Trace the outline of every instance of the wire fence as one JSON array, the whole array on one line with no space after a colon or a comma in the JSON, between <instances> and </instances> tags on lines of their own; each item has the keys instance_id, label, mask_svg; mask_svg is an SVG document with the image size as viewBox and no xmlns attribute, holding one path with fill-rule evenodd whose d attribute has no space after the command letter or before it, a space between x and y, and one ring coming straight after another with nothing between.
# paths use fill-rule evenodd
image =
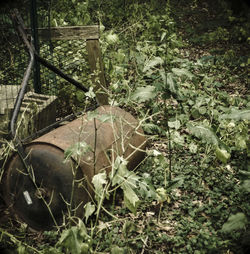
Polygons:
<instances>
[{"instance_id":1,"label":"wire fence","mask_svg":"<svg viewBox=\"0 0 250 254\"><path fill-rule=\"evenodd\" d=\"M66 116L81 111L86 111L87 108L96 104L94 99L86 97L85 93L61 77L55 74L55 72L40 64L36 63L30 76L18 117L16 128L18 136L24 139L51 125ZM37 0L37 8L35 13L31 11L30 1L25 1L21 8L18 9L26 27L27 34L31 34L31 16L35 15L38 22L38 27L42 28L46 27L47 35L45 39L37 32L39 55L51 64L86 87L91 85L91 78L88 60L85 40L78 37L58 38L53 37L51 33L51 13L56 6L52 6L51 1L43 1ZM0 141L4 139L8 139L10 131L9 124L10 120L26 69L29 63L29 55L28 50L16 28L11 18L11 13L14 6L4 8L0 8L0 109ZM39 92L35 91L37 86L39 86Z\"/></svg>"}]
</instances>

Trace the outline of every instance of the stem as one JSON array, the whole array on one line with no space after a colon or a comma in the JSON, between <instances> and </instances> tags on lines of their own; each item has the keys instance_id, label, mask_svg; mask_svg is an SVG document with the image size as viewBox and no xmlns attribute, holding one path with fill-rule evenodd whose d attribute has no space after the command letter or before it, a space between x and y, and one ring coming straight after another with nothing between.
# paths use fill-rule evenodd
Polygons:
<instances>
[{"instance_id":1,"label":"stem","mask_svg":"<svg viewBox=\"0 0 250 254\"><path fill-rule=\"evenodd\" d=\"M1 234L5 235L10 238L11 241L15 244L22 245L31 250L32 250L32 253L41 253L40 251L24 242L23 242L19 240L13 235L9 233L1 228L0 229Z\"/></svg>"},{"instance_id":2,"label":"stem","mask_svg":"<svg viewBox=\"0 0 250 254\"><path fill-rule=\"evenodd\" d=\"M95 133L94 142L94 149L93 153L94 159L94 176L96 173L96 153L97 139L97 129L96 122L96 118L94 118L94 129Z\"/></svg>"},{"instance_id":3,"label":"stem","mask_svg":"<svg viewBox=\"0 0 250 254\"><path fill-rule=\"evenodd\" d=\"M169 176L169 181L171 181L172 177L171 172L172 174L172 153L171 140L171 136L170 129L168 125L168 118L169 120L168 111L166 105L166 99L164 102L164 112L166 116L166 124L168 139L169 154L168 159L169 157L169 173L168 178ZM166 188L167 184L167 172L165 169L164 185Z\"/></svg>"}]
</instances>

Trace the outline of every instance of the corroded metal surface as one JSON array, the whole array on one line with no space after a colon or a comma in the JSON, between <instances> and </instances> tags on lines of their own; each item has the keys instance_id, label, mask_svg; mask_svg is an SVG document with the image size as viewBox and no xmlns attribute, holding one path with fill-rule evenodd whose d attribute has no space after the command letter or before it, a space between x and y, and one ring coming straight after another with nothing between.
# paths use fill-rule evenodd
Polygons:
<instances>
[{"instance_id":1,"label":"corroded metal surface","mask_svg":"<svg viewBox=\"0 0 250 254\"><path fill-rule=\"evenodd\" d=\"M28 155L28 160L32 167L28 175L18 155L14 155L11 160L6 171L4 197L6 202L14 213L17 214L20 219L28 224L31 228L40 230L41 229L46 230L50 229L52 225L61 224L63 220L63 215L68 216L68 207L66 203L71 204L71 208L76 208L80 202L87 202L88 198L88 195L85 189L76 185L72 188L73 179L79 180L83 179L81 184L87 186L81 171L77 168L75 178L72 173L72 169L74 166L71 161L64 163L64 152L58 148L48 144L40 143L28 145L25 150ZM77 216L82 216L82 210L80 206L76 213ZM51 212L50 215L49 208Z\"/></svg>"},{"instance_id":2,"label":"corroded metal surface","mask_svg":"<svg viewBox=\"0 0 250 254\"><path fill-rule=\"evenodd\" d=\"M142 130L139 126L138 122L132 115L117 107L105 106L101 106L96 111L97 114L84 115L84 116L56 129L34 141L35 142L43 142L52 144L60 148L64 151L73 145L78 142L85 142L90 147L90 151L84 154L80 159L80 167L90 182L93 176L103 169L109 171L111 168L111 161L116 158L112 158L112 154L115 156L119 155L129 160L128 167L131 169L137 165L141 160L143 156L143 152L139 151L144 149L146 144L146 140Z\"/></svg>"},{"instance_id":3,"label":"corroded metal surface","mask_svg":"<svg viewBox=\"0 0 250 254\"><path fill-rule=\"evenodd\" d=\"M17 155L11 159L7 168L5 180L6 186L5 196L8 203L18 215L23 220L33 228L38 229L49 229L55 222L61 224L63 219L63 214L67 214L68 206L65 204L71 202L73 208L78 208L76 215L82 218L83 206L89 199L89 195L93 195L93 189L91 183L92 177L102 170L110 171L115 158L119 155L128 160L128 168L131 169L140 163L144 155L143 150L146 144L146 140L137 120L132 115L117 107L105 106L98 107L98 109L52 131L29 144L26 149L32 169L29 177L23 168L22 163ZM71 149L73 153L70 160L65 163L64 158L65 152ZM53 221L46 204L48 204L55 218ZM84 148L84 152L79 149L74 151L75 147Z\"/></svg>"}]
</instances>

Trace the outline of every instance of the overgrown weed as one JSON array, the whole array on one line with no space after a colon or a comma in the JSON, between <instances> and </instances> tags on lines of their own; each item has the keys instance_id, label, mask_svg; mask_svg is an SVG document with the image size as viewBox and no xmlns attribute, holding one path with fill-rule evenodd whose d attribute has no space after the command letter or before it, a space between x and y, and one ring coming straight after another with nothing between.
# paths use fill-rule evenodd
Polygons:
<instances>
[{"instance_id":1,"label":"overgrown weed","mask_svg":"<svg viewBox=\"0 0 250 254\"><path fill-rule=\"evenodd\" d=\"M187 6L192 2L192 10L197 16L189 16L184 26L179 20L178 27L174 18L174 8L169 1L161 1L162 9L157 8L153 2L147 4L142 1L121 7L109 5L105 7L99 3L98 21L106 27L101 38L106 72L110 85L110 100L112 105L118 105L126 108L145 120L142 124L145 132L151 136L145 161L138 169L138 173L148 185L158 190L158 200L140 198L141 206L135 209L137 198L132 208L125 204L122 197L126 190L114 192L113 201L104 202L104 196L96 197L101 211L95 217L92 204L87 207L87 220L65 229L62 234L47 232L43 233L43 241L58 243L53 247L45 243L37 247L40 253L60 253L63 249L67 253L114 253L245 253L250 244L245 240L249 231L249 153L250 149L249 136L250 105L247 90L247 65L249 61L249 54L242 57L239 50L234 49L234 41L241 42L244 49L250 47L246 42L246 24L242 24L237 17L232 18L232 13L226 9L220 16L224 21L217 21L215 29L212 25L200 35L196 33L191 21L202 20L205 16L198 11L203 4L199 1L188 1ZM102 193L106 192L111 183L104 172L96 177L99 183L95 186ZM229 19L232 23L236 18L241 27L233 26L237 33L232 34L227 26L222 25ZM206 2L206 9L203 13L213 16L216 11ZM176 28L185 27L188 36ZM181 13L185 16L186 4ZM131 175L139 181L138 175ZM121 159L119 166L124 166ZM130 174L126 169L123 173Z\"/></svg>"}]
</instances>

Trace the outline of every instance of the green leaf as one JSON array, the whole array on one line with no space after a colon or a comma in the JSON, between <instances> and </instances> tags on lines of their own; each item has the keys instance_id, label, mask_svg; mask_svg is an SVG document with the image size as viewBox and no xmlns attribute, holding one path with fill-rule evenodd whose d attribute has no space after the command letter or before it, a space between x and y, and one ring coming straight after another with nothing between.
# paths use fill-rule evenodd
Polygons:
<instances>
[{"instance_id":1,"label":"green leaf","mask_svg":"<svg viewBox=\"0 0 250 254\"><path fill-rule=\"evenodd\" d=\"M236 138L236 139L235 143L236 147L242 149L246 149L247 147L247 142L246 142L248 138L249 137L247 137L240 135Z\"/></svg>"},{"instance_id":2,"label":"green leaf","mask_svg":"<svg viewBox=\"0 0 250 254\"><path fill-rule=\"evenodd\" d=\"M89 238L88 233L87 235L87 230L85 225L81 219L79 219L77 227L79 234L83 239L85 239Z\"/></svg>"},{"instance_id":3,"label":"green leaf","mask_svg":"<svg viewBox=\"0 0 250 254\"><path fill-rule=\"evenodd\" d=\"M165 190L162 186L161 188L156 189L157 197L158 202L161 203L165 202L165 201L169 202L170 200L169 195L167 193L166 188Z\"/></svg>"},{"instance_id":4,"label":"green leaf","mask_svg":"<svg viewBox=\"0 0 250 254\"><path fill-rule=\"evenodd\" d=\"M110 122L114 121L116 117L114 115L110 114L100 114L100 113L96 111L91 111L93 112L88 112L88 114L87 118L89 121L95 119L97 119L102 122Z\"/></svg>"},{"instance_id":5,"label":"green leaf","mask_svg":"<svg viewBox=\"0 0 250 254\"><path fill-rule=\"evenodd\" d=\"M182 76L189 77L187 78L191 79L195 76L193 74L186 69L182 68L183 69L177 68L172 68L172 72L176 75L181 77Z\"/></svg>"},{"instance_id":6,"label":"green leaf","mask_svg":"<svg viewBox=\"0 0 250 254\"><path fill-rule=\"evenodd\" d=\"M134 214L136 214L137 209L139 204L139 199L135 192L132 189L129 185L125 185L125 183L122 187L124 194L124 202L127 208Z\"/></svg>"},{"instance_id":7,"label":"green leaf","mask_svg":"<svg viewBox=\"0 0 250 254\"><path fill-rule=\"evenodd\" d=\"M65 161L69 159L70 157L74 158L77 161L79 157L80 157L89 151L91 151L91 149L89 145L86 142L82 141L83 142L78 142L72 145L67 149L66 149L64 153Z\"/></svg>"},{"instance_id":8,"label":"green leaf","mask_svg":"<svg viewBox=\"0 0 250 254\"><path fill-rule=\"evenodd\" d=\"M136 191L141 197L145 199L150 198L156 199L156 191L150 179L145 179L145 177L142 178L141 177L138 183L139 185ZM146 172L144 175L145 176Z\"/></svg>"},{"instance_id":9,"label":"green leaf","mask_svg":"<svg viewBox=\"0 0 250 254\"><path fill-rule=\"evenodd\" d=\"M172 73L167 73L167 84L169 87L170 92L174 93L175 94L177 93L178 89L177 84L174 78Z\"/></svg>"},{"instance_id":10,"label":"green leaf","mask_svg":"<svg viewBox=\"0 0 250 254\"><path fill-rule=\"evenodd\" d=\"M26 254L27 252L27 251L26 247L20 244L19 245L17 249L17 253L20 254ZM10 253L12 253L11 250Z\"/></svg>"},{"instance_id":11,"label":"green leaf","mask_svg":"<svg viewBox=\"0 0 250 254\"><path fill-rule=\"evenodd\" d=\"M143 125L142 126L144 131L149 134L159 134L163 132L163 129L157 125L152 123L143 123Z\"/></svg>"},{"instance_id":12,"label":"green leaf","mask_svg":"<svg viewBox=\"0 0 250 254\"><path fill-rule=\"evenodd\" d=\"M175 177L174 179L170 181L167 189L169 191L171 191L180 187L184 184L186 177L182 175Z\"/></svg>"},{"instance_id":13,"label":"green leaf","mask_svg":"<svg viewBox=\"0 0 250 254\"><path fill-rule=\"evenodd\" d=\"M182 135L177 131L173 131L173 133L171 133L172 141L177 144L183 146L185 144L185 140L183 135Z\"/></svg>"},{"instance_id":14,"label":"green leaf","mask_svg":"<svg viewBox=\"0 0 250 254\"><path fill-rule=\"evenodd\" d=\"M114 246L113 248L112 246L111 253L112 254L123 254L127 253L125 248L117 247L119 246Z\"/></svg>"},{"instance_id":15,"label":"green leaf","mask_svg":"<svg viewBox=\"0 0 250 254\"><path fill-rule=\"evenodd\" d=\"M192 143L189 145L189 149L191 153L195 154L197 152L198 146L196 144Z\"/></svg>"},{"instance_id":16,"label":"green leaf","mask_svg":"<svg viewBox=\"0 0 250 254\"><path fill-rule=\"evenodd\" d=\"M95 210L95 206L90 202L89 202L84 205L85 213L85 223L87 223L88 218L93 214Z\"/></svg>"},{"instance_id":17,"label":"green leaf","mask_svg":"<svg viewBox=\"0 0 250 254\"><path fill-rule=\"evenodd\" d=\"M93 87L90 87L88 92L85 93L85 97L86 96L90 98L95 98L96 96L95 91L94 93Z\"/></svg>"},{"instance_id":18,"label":"green leaf","mask_svg":"<svg viewBox=\"0 0 250 254\"><path fill-rule=\"evenodd\" d=\"M138 195L140 195L144 197L145 198L154 198L156 195L154 188L149 184L146 181L146 180L141 177L137 176L134 172L129 171L127 168L127 161L122 158L123 157L118 156L115 161L112 171L111 171L109 176L111 180L112 186L116 185L120 185L120 186L123 191L125 204L128 209L135 214L139 204L139 199Z\"/></svg>"},{"instance_id":19,"label":"green leaf","mask_svg":"<svg viewBox=\"0 0 250 254\"><path fill-rule=\"evenodd\" d=\"M147 86L145 87L141 87L137 88L133 94L132 93L131 99L140 103L152 99L156 96L155 87L151 86Z\"/></svg>"},{"instance_id":20,"label":"green leaf","mask_svg":"<svg viewBox=\"0 0 250 254\"><path fill-rule=\"evenodd\" d=\"M158 65L163 65L164 62L162 58L158 57L154 57L154 58L146 62L143 69L143 72L147 72Z\"/></svg>"},{"instance_id":21,"label":"green leaf","mask_svg":"<svg viewBox=\"0 0 250 254\"><path fill-rule=\"evenodd\" d=\"M223 232L228 233L233 231L236 230L244 229L244 228L247 223L247 219L244 213L238 213L234 215L232 215L230 216L227 222L223 225L222 230Z\"/></svg>"},{"instance_id":22,"label":"green leaf","mask_svg":"<svg viewBox=\"0 0 250 254\"><path fill-rule=\"evenodd\" d=\"M218 138L214 132L208 127L207 127L200 125L195 126L191 124L187 124L187 126L191 133L197 137L198 138L200 138L210 144L217 145L219 144L219 142Z\"/></svg>"},{"instance_id":23,"label":"green leaf","mask_svg":"<svg viewBox=\"0 0 250 254\"><path fill-rule=\"evenodd\" d=\"M166 36L167 33L165 32L163 32L161 36L161 40L160 41L162 42Z\"/></svg>"},{"instance_id":24,"label":"green leaf","mask_svg":"<svg viewBox=\"0 0 250 254\"><path fill-rule=\"evenodd\" d=\"M231 155L230 154L226 149L217 147L215 152L216 156L221 162L226 163L227 163L227 162L229 159Z\"/></svg>"},{"instance_id":25,"label":"green leaf","mask_svg":"<svg viewBox=\"0 0 250 254\"><path fill-rule=\"evenodd\" d=\"M62 233L60 238L56 245L57 246L64 246L68 251L66 252L67 254L69 250L71 254L72 253L79 254L85 253L89 253L85 251L84 252L82 251L88 249L88 244L87 244L82 241L85 241L88 237L85 225L83 223L80 219L79 221L79 225L78 226L74 226L68 229L65 229Z\"/></svg>"},{"instance_id":26,"label":"green leaf","mask_svg":"<svg viewBox=\"0 0 250 254\"><path fill-rule=\"evenodd\" d=\"M162 79L162 80L161 84L163 81L164 86L167 84L167 80L166 73L164 69L160 69L159 72L160 75Z\"/></svg>"},{"instance_id":27,"label":"green leaf","mask_svg":"<svg viewBox=\"0 0 250 254\"><path fill-rule=\"evenodd\" d=\"M242 188L243 190L250 193L250 180L245 180L243 183Z\"/></svg>"},{"instance_id":28,"label":"green leaf","mask_svg":"<svg viewBox=\"0 0 250 254\"><path fill-rule=\"evenodd\" d=\"M127 238L131 232L133 232L136 228L135 224L134 223L134 222L127 220L129 221L125 221L125 223L124 223L122 231L124 236Z\"/></svg>"},{"instance_id":29,"label":"green leaf","mask_svg":"<svg viewBox=\"0 0 250 254\"><path fill-rule=\"evenodd\" d=\"M131 173L127 168L127 163L128 163L123 157L117 156L117 157L115 161L111 173L110 171L110 176L109 176L111 180L112 186L119 184L123 182L128 178Z\"/></svg>"},{"instance_id":30,"label":"green leaf","mask_svg":"<svg viewBox=\"0 0 250 254\"><path fill-rule=\"evenodd\" d=\"M106 37L107 42L112 45L113 44L115 44L119 42L119 38L117 34L115 34L111 31Z\"/></svg>"},{"instance_id":31,"label":"green leaf","mask_svg":"<svg viewBox=\"0 0 250 254\"><path fill-rule=\"evenodd\" d=\"M174 120L176 121L169 121L168 124L169 128L175 128L177 130L180 128L181 124L179 120Z\"/></svg>"},{"instance_id":32,"label":"green leaf","mask_svg":"<svg viewBox=\"0 0 250 254\"><path fill-rule=\"evenodd\" d=\"M206 107L201 107L199 108L198 109L199 113L202 115L204 115L207 111Z\"/></svg>"},{"instance_id":33,"label":"green leaf","mask_svg":"<svg viewBox=\"0 0 250 254\"><path fill-rule=\"evenodd\" d=\"M93 177L92 182L94 186L95 190L95 197L97 201L100 201L100 199L103 194L104 188L104 186L107 182L107 178L106 171L102 171L104 172L101 172L97 174Z\"/></svg>"},{"instance_id":34,"label":"green leaf","mask_svg":"<svg viewBox=\"0 0 250 254\"><path fill-rule=\"evenodd\" d=\"M249 109L247 110L234 110L232 113L228 114L223 114L223 115L218 118L220 119L232 119L237 121L238 120L250 120L250 111Z\"/></svg>"}]
</instances>

